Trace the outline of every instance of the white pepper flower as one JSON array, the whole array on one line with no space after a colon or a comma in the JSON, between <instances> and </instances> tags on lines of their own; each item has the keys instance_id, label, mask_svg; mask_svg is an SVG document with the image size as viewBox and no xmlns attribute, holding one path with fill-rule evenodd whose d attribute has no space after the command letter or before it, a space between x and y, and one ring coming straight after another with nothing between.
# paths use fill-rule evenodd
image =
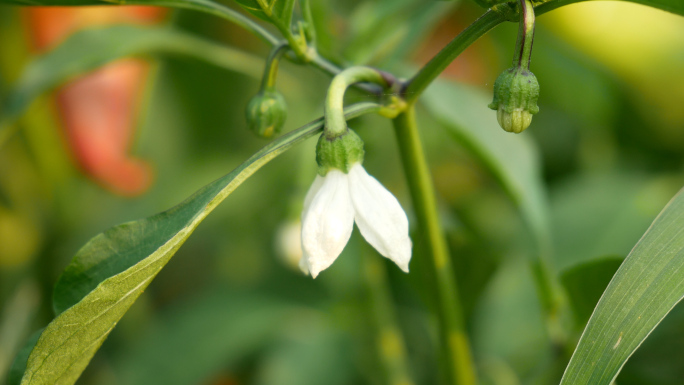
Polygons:
<instances>
[{"instance_id":1,"label":"white pepper flower","mask_svg":"<svg viewBox=\"0 0 684 385\"><path fill-rule=\"evenodd\" d=\"M396 198L374 178L367 173L361 164L363 159L363 142L353 131L349 130L342 136L329 139L322 135L317 147L317 159L319 163L319 174L314 181L306 196L302 216L302 243L303 255L300 265L304 270L308 270L314 278L323 270L329 267L341 253L350 238L355 221L364 238L382 255L392 260L404 271L408 272L412 245L408 232L408 218Z\"/></svg>"}]
</instances>

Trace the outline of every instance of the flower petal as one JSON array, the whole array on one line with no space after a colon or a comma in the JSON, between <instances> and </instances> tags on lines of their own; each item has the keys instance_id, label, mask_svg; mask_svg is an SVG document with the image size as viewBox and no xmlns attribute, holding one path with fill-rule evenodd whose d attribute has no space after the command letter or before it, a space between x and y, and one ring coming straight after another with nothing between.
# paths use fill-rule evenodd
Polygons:
<instances>
[{"instance_id":1,"label":"flower petal","mask_svg":"<svg viewBox=\"0 0 684 385\"><path fill-rule=\"evenodd\" d=\"M348 181L348 175L338 170L331 170L323 179L323 184L313 198L307 210L303 213L302 230L302 247L306 263L313 278L317 276L321 271L329 267L342 252L352 233L354 220L354 211L349 194Z\"/></svg>"},{"instance_id":2,"label":"flower petal","mask_svg":"<svg viewBox=\"0 0 684 385\"><path fill-rule=\"evenodd\" d=\"M313 199L323 185L325 178L317 174L313 182L306 195L304 200L302 213L301 217L302 221L305 216L310 206Z\"/></svg>"},{"instance_id":3,"label":"flower petal","mask_svg":"<svg viewBox=\"0 0 684 385\"><path fill-rule=\"evenodd\" d=\"M349 174L349 184L351 199L354 207L356 223L362 235L379 253L395 262L403 271L408 272L408 265L411 258L412 243L408 233L408 218L396 198L373 177L367 173L360 163L352 167Z\"/></svg>"}]
</instances>

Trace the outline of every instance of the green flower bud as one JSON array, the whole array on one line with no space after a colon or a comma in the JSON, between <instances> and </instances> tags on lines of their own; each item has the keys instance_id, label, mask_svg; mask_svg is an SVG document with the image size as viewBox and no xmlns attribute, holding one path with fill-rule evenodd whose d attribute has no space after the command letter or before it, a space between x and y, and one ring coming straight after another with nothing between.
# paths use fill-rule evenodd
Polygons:
<instances>
[{"instance_id":1,"label":"green flower bud","mask_svg":"<svg viewBox=\"0 0 684 385\"><path fill-rule=\"evenodd\" d=\"M504 71L497 79L494 86L494 96L493 101L488 107L497 111L497 119L500 125L505 131L519 133L523 131L530 125L533 115L539 112L537 102L539 95L539 85L537 80L533 73L520 67L513 67Z\"/></svg>"},{"instance_id":2,"label":"green flower bud","mask_svg":"<svg viewBox=\"0 0 684 385\"><path fill-rule=\"evenodd\" d=\"M249 129L259 136L265 138L270 138L280 131L286 119L287 113L287 109L285 101L282 95L278 92L274 90L267 90L257 93L250 101L246 110L246 117Z\"/></svg>"},{"instance_id":3,"label":"green flower bud","mask_svg":"<svg viewBox=\"0 0 684 385\"><path fill-rule=\"evenodd\" d=\"M321 176L325 176L330 169L338 169L347 174L352 166L357 163L362 163L364 158L364 144L361 138L351 129L347 129L346 133L331 139L324 134L321 135L318 141L316 151L316 160L319 166L318 172Z\"/></svg>"}]
</instances>

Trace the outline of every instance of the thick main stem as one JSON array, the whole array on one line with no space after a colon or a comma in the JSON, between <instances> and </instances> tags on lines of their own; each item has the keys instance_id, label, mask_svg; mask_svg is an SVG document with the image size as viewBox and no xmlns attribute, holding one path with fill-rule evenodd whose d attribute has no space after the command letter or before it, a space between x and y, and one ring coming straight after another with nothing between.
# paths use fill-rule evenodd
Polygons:
<instances>
[{"instance_id":1,"label":"thick main stem","mask_svg":"<svg viewBox=\"0 0 684 385\"><path fill-rule=\"evenodd\" d=\"M411 105L394 120L394 124L404 168L421 234L425 234L426 248L434 268L438 313L442 344L446 353L450 383L457 385L472 385L477 383L468 337L466 331L455 277L444 234L439 220L434 189L415 120L415 107Z\"/></svg>"}]
</instances>

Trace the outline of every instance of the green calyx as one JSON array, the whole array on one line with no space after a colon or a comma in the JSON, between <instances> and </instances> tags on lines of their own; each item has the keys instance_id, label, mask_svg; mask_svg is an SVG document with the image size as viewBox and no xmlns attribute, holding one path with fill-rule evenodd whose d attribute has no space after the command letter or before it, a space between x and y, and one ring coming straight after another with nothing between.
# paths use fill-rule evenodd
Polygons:
<instances>
[{"instance_id":1,"label":"green calyx","mask_svg":"<svg viewBox=\"0 0 684 385\"><path fill-rule=\"evenodd\" d=\"M364 158L364 144L361 138L352 130L348 128L344 134L331 138L322 133L318 141L316 151L316 160L319 166L318 172L321 176L325 176L331 169L337 169L347 173L355 163L362 163Z\"/></svg>"},{"instance_id":2,"label":"green calyx","mask_svg":"<svg viewBox=\"0 0 684 385\"><path fill-rule=\"evenodd\" d=\"M512 132L519 133L523 131L530 125L533 115L539 112L537 104L539 93L539 84L534 74L529 70L519 67L513 67L504 71L497 79L494 86L494 97L492 103L488 105L490 109L497 110L497 119L501 127L508 132Z\"/></svg>"},{"instance_id":3,"label":"green calyx","mask_svg":"<svg viewBox=\"0 0 684 385\"><path fill-rule=\"evenodd\" d=\"M283 95L274 90L266 90L258 93L250 100L246 110L246 117L249 129L260 137L269 138L278 133L281 129L286 119L287 113L287 108Z\"/></svg>"}]
</instances>

